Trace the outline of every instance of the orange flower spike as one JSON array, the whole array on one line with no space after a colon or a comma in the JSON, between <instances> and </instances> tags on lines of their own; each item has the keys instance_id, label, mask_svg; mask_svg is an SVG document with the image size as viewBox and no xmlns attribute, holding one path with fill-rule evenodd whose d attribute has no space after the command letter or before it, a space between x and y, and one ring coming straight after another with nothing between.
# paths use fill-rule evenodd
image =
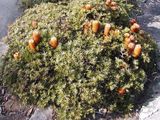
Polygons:
<instances>
[{"instance_id":1,"label":"orange flower spike","mask_svg":"<svg viewBox=\"0 0 160 120\"><path fill-rule=\"evenodd\" d=\"M100 22L97 20L93 20L92 23L92 30L95 34L96 33L99 31L100 27Z\"/></svg>"},{"instance_id":2,"label":"orange flower spike","mask_svg":"<svg viewBox=\"0 0 160 120\"><path fill-rule=\"evenodd\" d=\"M113 0L106 0L105 4L108 6L110 6L112 1Z\"/></svg>"},{"instance_id":3,"label":"orange flower spike","mask_svg":"<svg viewBox=\"0 0 160 120\"><path fill-rule=\"evenodd\" d=\"M128 49L128 53L131 54L133 53L131 52L133 52L135 47L135 43L131 42L128 44L128 48L126 49Z\"/></svg>"},{"instance_id":4,"label":"orange flower spike","mask_svg":"<svg viewBox=\"0 0 160 120\"><path fill-rule=\"evenodd\" d=\"M130 35L130 37L129 37L132 42L136 41L135 40L135 39L134 35Z\"/></svg>"},{"instance_id":5,"label":"orange flower spike","mask_svg":"<svg viewBox=\"0 0 160 120\"><path fill-rule=\"evenodd\" d=\"M140 29L140 25L136 23L134 23L131 27L131 29L130 27L131 32L138 32Z\"/></svg>"},{"instance_id":6,"label":"orange flower spike","mask_svg":"<svg viewBox=\"0 0 160 120\"><path fill-rule=\"evenodd\" d=\"M40 32L38 30L34 30L32 34L32 37L36 45L37 44L40 42L41 36Z\"/></svg>"},{"instance_id":7,"label":"orange flower spike","mask_svg":"<svg viewBox=\"0 0 160 120\"><path fill-rule=\"evenodd\" d=\"M34 40L32 39L31 39L28 41L29 49L33 52L37 51L36 50L36 45Z\"/></svg>"},{"instance_id":8,"label":"orange flower spike","mask_svg":"<svg viewBox=\"0 0 160 120\"><path fill-rule=\"evenodd\" d=\"M106 24L104 30L104 35L107 36L108 36L109 32L111 28L111 24L107 23Z\"/></svg>"},{"instance_id":9,"label":"orange flower spike","mask_svg":"<svg viewBox=\"0 0 160 120\"><path fill-rule=\"evenodd\" d=\"M38 25L37 21L33 20L32 22L32 26L33 28L37 28L38 26Z\"/></svg>"},{"instance_id":10,"label":"orange flower spike","mask_svg":"<svg viewBox=\"0 0 160 120\"><path fill-rule=\"evenodd\" d=\"M21 57L20 53L18 52L17 52L13 54L13 56L15 60L19 60Z\"/></svg>"},{"instance_id":11,"label":"orange flower spike","mask_svg":"<svg viewBox=\"0 0 160 120\"><path fill-rule=\"evenodd\" d=\"M52 48L56 49L58 45L58 41L56 37L53 36L50 40L49 43L51 47L52 45Z\"/></svg>"},{"instance_id":12,"label":"orange flower spike","mask_svg":"<svg viewBox=\"0 0 160 120\"><path fill-rule=\"evenodd\" d=\"M124 36L125 38L129 38L130 36L130 34L129 33L125 33Z\"/></svg>"},{"instance_id":13,"label":"orange flower spike","mask_svg":"<svg viewBox=\"0 0 160 120\"><path fill-rule=\"evenodd\" d=\"M138 58L141 54L142 50L142 46L139 44L138 43L135 47L132 55L134 58Z\"/></svg>"},{"instance_id":14,"label":"orange flower spike","mask_svg":"<svg viewBox=\"0 0 160 120\"><path fill-rule=\"evenodd\" d=\"M131 39L129 38L125 38L124 41L124 46L126 50L128 47L128 45L131 41Z\"/></svg>"},{"instance_id":15,"label":"orange flower spike","mask_svg":"<svg viewBox=\"0 0 160 120\"><path fill-rule=\"evenodd\" d=\"M84 34L87 34L90 28L91 28L91 24L88 20L87 22L85 22L83 26L83 30Z\"/></svg>"},{"instance_id":16,"label":"orange flower spike","mask_svg":"<svg viewBox=\"0 0 160 120\"><path fill-rule=\"evenodd\" d=\"M137 23L136 19L132 19L134 18L130 19L130 24L133 25L135 23Z\"/></svg>"},{"instance_id":17,"label":"orange flower spike","mask_svg":"<svg viewBox=\"0 0 160 120\"><path fill-rule=\"evenodd\" d=\"M114 11L116 11L118 8L118 6L113 6L110 8Z\"/></svg>"},{"instance_id":18,"label":"orange flower spike","mask_svg":"<svg viewBox=\"0 0 160 120\"><path fill-rule=\"evenodd\" d=\"M89 4L87 4L82 8L85 10L92 10L93 6Z\"/></svg>"},{"instance_id":19,"label":"orange flower spike","mask_svg":"<svg viewBox=\"0 0 160 120\"><path fill-rule=\"evenodd\" d=\"M123 95L122 96L126 93L126 89L124 88L119 88L118 91L119 95Z\"/></svg>"},{"instance_id":20,"label":"orange flower spike","mask_svg":"<svg viewBox=\"0 0 160 120\"><path fill-rule=\"evenodd\" d=\"M118 6L116 2L111 2L111 5L110 6L113 11L117 10L118 8Z\"/></svg>"},{"instance_id":21,"label":"orange flower spike","mask_svg":"<svg viewBox=\"0 0 160 120\"><path fill-rule=\"evenodd\" d=\"M117 6L117 3L113 1L111 2L111 6Z\"/></svg>"}]
</instances>

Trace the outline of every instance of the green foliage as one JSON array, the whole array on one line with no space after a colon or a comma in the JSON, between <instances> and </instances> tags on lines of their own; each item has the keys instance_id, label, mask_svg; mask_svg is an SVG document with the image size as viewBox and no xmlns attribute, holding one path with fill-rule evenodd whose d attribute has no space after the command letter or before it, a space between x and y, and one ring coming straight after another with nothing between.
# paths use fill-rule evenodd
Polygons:
<instances>
[{"instance_id":1,"label":"green foliage","mask_svg":"<svg viewBox=\"0 0 160 120\"><path fill-rule=\"evenodd\" d=\"M0 61L0 76L2 76L1 73L2 75L4 61L3 60L1 55L0 58L1 56ZM1 83L0 83L1 86L3 84Z\"/></svg>"},{"instance_id":2,"label":"green foliage","mask_svg":"<svg viewBox=\"0 0 160 120\"><path fill-rule=\"evenodd\" d=\"M68 2L71 0L21 0L22 5L28 8L32 7L36 4L44 3L53 2L51 3L64 2Z\"/></svg>"},{"instance_id":3,"label":"green foliage","mask_svg":"<svg viewBox=\"0 0 160 120\"><path fill-rule=\"evenodd\" d=\"M116 0L119 6L119 10L113 11L108 8L102 0L82 0L84 1L75 0L66 6L59 4L59 5L51 3L38 5L31 9L26 10L23 16L16 21L10 28L7 40L10 47L7 55L5 59L5 64L2 76L3 82L12 91L18 95L24 104L30 104L37 105L41 107L45 107L51 105L57 110L59 120L79 120L85 118L90 114L94 114L99 108L105 108L110 111L120 111L127 112L133 109L135 99L141 92L148 76L154 71L155 63L155 56L156 44L146 32L143 36L138 33L133 33L136 39L136 44L141 44L142 48L142 53L140 57L136 59L129 55L124 47L124 34L129 31L129 21L128 14L131 9L131 5L125 3L125 0ZM28 41L31 37L32 31L34 30L31 24L33 20L38 21L38 30L41 32L42 36L41 42L38 44L36 53L30 53L28 49ZM92 20L99 20L101 24L101 28L98 33L94 34L90 29L87 35L83 33L83 25L85 21L89 21ZM105 41L103 33L105 23L110 23L112 27L109 38ZM59 41L59 46L54 50L48 43L52 35L57 37ZM95 7L92 10L88 11L81 10L83 6L88 3ZM16 61L13 57L13 54L18 51L21 55L21 59ZM118 93L119 88L125 88L126 92L123 96ZM118 34L113 33L115 30L119 30Z\"/></svg>"}]
</instances>

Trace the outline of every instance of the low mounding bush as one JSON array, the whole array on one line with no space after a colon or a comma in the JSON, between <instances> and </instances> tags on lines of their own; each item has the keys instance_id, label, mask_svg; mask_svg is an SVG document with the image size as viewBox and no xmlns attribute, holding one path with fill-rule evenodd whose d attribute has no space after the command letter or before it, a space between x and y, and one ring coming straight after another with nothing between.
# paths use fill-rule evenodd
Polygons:
<instances>
[{"instance_id":1,"label":"low mounding bush","mask_svg":"<svg viewBox=\"0 0 160 120\"><path fill-rule=\"evenodd\" d=\"M52 3L38 5L31 9L26 10L23 16L16 21L10 28L7 39L10 47L5 59L5 64L2 76L3 82L9 89L19 96L23 103L35 105L42 107L52 106L57 111L58 119L61 120L78 120L86 118L88 115L93 114L101 108L105 108L109 111L113 111L130 112L134 107L134 103L135 99L142 91L147 78L155 70L155 57L156 45L149 35L143 31L134 19L129 20L129 14L132 6L130 4L126 4L125 0L116 0L112 3L101 0L75 0L66 6L59 4L59 5Z\"/></svg>"},{"instance_id":2,"label":"low mounding bush","mask_svg":"<svg viewBox=\"0 0 160 120\"><path fill-rule=\"evenodd\" d=\"M45 3L52 2L53 3L62 2L62 1L67 3L68 2L71 0L21 0L22 5L28 8L32 7L36 4Z\"/></svg>"}]
</instances>

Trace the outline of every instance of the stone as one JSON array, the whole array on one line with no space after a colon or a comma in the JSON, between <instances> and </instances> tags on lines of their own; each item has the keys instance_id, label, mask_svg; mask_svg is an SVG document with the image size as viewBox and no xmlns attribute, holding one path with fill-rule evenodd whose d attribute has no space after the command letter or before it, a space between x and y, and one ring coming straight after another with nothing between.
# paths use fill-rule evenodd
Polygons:
<instances>
[{"instance_id":1,"label":"stone","mask_svg":"<svg viewBox=\"0 0 160 120\"><path fill-rule=\"evenodd\" d=\"M141 8L142 8L144 14L140 16L137 17L140 24L145 31L149 32L156 41L158 45L159 50L160 52L160 8L159 10L160 4L160 0L146 0L146 2L141 4ZM152 82L152 83L149 87L146 93L146 94L150 94L148 96L150 97L147 102L144 103L143 106L140 111L139 116L139 120L160 120L160 74L158 74ZM158 67L160 71L160 62L158 62Z\"/></svg>"},{"instance_id":2,"label":"stone","mask_svg":"<svg viewBox=\"0 0 160 120\"><path fill-rule=\"evenodd\" d=\"M14 21L17 17L21 15L22 11L18 6L17 1L19 0L0 0L0 27L1 25L0 30L0 40L3 36L7 35L7 33L8 25Z\"/></svg>"},{"instance_id":3,"label":"stone","mask_svg":"<svg viewBox=\"0 0 160 120\"><path fill-rule=\"evenodd\" d=\"M11 96L12 95L7 93L3 96L3 100L4 102L9 100Z\"/></svg>"},{"instance_id":4,"label":"stone","mask_svg":"<svg viewBox=\"0 0 160 120\"><path fill-rule=\"evenodd\" d=\"M5 89L2 89L1 91L1 95L4 95L5 93Z\"/></svg>"},{"instance_id":5,"label":"stone","mask_svg":"<svg viewBox=\"0 0 160 120\"><path fill-rule=\"evenodd\" d=\"M141 120L145 120L152 117L154 118L154 114L157 114L158 111L159 115L160 115L160 96L157 98L153 98L155 99L150 101L149 100L148 105L142 107L142 108L139 115L139 119ZM154 119L149 119L152 120L156 120ZM158 117L160 118L160 116Z\"/></svg>"},{"instance_id":6,"label":"stone","mask_svg":"<svg viewBox=\"0 0 160 120\"><path fill-rule=\"evenodd\" d=\"M155 115L152 115L145 119L146 120L160 120L159 114L160 116L160 111L158 111L153 114Z\"/></svg>"},{"instance_id":7,"label":"stone","mask_svg":"<svg viewBox=\"0 0 160 120\"><path fill-rule=\"evenodd\" d=\"M7 33L8 25L14 21L22 12L22 10L20 10L17 3L19 1L15 0L0 0L0 72L1 72L4 61L3 63L3 57L6 53L8 49L8 45L7 45L1 40L6 34L7 36ZM4 103L3 109L2 106L0 112L4 112L4 108L6 110L12 111L16 111L19 110L20 107L17 102L12 101L14 100L9 100L9 95L8 97L5 93L5 91L6 90L2 89L0 95L1 93L2 100ZM0 113L0 120L25 120L23 116L22 118L22 115L5 116L2 116Z\"/></svg>"},{"instance_id":8,"label":"stone","mask_svg":"<svg viewBox=\"0 0 160 120\"><path fill-rule=\"evenodd\" d=\"M10 116L3 116L3 119L0 119L1 120L27 120L29 119L22 114L13 114Z\"/></svg>"},{"instance_id":9,"label":"stone","mask_svg":"<svg viewBox=\"0 0 160 120\"><path fill-rule=\"evenodd\" d=\"M4 117L1 113L0 115L0 120L4 120L5 116Z\"/></svg>"},{"instance_id":10,"label":"stone","mask_svg":"<svg viewBox=\"0 0 160 120\"><path fill-rule=\"evenodd\" d=\"M19 111L23 108L19 102L20 101L9 99L5 104L4 102L4 107L5 111L11 112L15 112Z\"/></svg>"},{"instance_id":11,"label":"stone","mask_svg":"<svg viewBox=\"0 0 160 120\"><path fill-rule=\"evenodd\" d=\"M4 42L3 43L1 39L3 39L1 38L7 35L7 33L8 25L12 23L17 17L21 15L22 11L23 10L19 9L17 2L19 0L0 0L0 68L2 64L1 59L2 55L5 55L8 49L8 47Z\"/></svg>"},{"instance_id":12,"label":"stone","mask_svg":"<svg viewBox=\"0 0 160 120\"><path fill-rule=\"evenodd\" d=\"M0 115L2 112L2 107L0 107Z\"/></svg>"},{"instance_id":13,"label":"stone","mask_svg":"<svg viewBox=\"0 0 160 120\"><path fill-rule=\"evenodd\" d=\"M29 117L30 117L34 110L34 108L32 107L30 108L28 108L30 109L26 111L26 116Z\"/></svg>"},{"instance_id":14,"label":"stone","mask_svg":"<svg viewBox=\"0 0 160 120\"><path fill-rule=\"evenodd\" d=\"M29 120L54 120L52 119L53 115L53 109L51 109L50 107L46 109L39 109L37 108L34 113Z\"/></svg>"}]
</instances>

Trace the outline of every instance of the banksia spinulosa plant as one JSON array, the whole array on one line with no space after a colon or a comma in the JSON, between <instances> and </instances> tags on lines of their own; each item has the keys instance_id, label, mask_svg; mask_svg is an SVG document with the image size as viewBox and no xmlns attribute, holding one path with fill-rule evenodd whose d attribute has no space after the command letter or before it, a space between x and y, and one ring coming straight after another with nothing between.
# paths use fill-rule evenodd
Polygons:
<instances>
[{"instance_id":1,"label":"banksia spinulosa plant","mask_svg":"<svg viewBox=\"0 0 160 120\"><path fill-rule=\"evenodd\" d=\"M20 18L10 27L8 37L8 43L10 47L6 59L2 77L3 79L3 84L9 87L11 91L18 95L24 104L30 104L37 105L41 107L53 106L57 113L59 120L78 120L86 118L88 115L93 114L100 108L105 108L109 111L120 111L127 112L132 110L134 106L134 99L140 94L149 75L154 71L155 65L155 58L156 44L147 33L144 32L140 34L140 31L133 32L131 28L130 20L127 14L130 12L131 4L126 4L125 0L115 0L118 6L118 10L114 10L108 9L104 0L74 0L67 5L50 3L46 4L42 4L31 9L25 11L24 15ZM28 40L31 39L31 35L33 30L31 23L34 20L38 20L38 27L36 28L41 34L41 41L36 44L36 51L33 55L28 48ZM87 4L94 6L94 9L84 11L81 8ZM14 60L13 54L18 51L21 55L21 60ZM93 25L91 22L95 20L99 22L96 23L100 23L100 27L93 30ZM109 28L106 33L104 32L106 23L110 24Z\"/></svg>"}]
</instances>

